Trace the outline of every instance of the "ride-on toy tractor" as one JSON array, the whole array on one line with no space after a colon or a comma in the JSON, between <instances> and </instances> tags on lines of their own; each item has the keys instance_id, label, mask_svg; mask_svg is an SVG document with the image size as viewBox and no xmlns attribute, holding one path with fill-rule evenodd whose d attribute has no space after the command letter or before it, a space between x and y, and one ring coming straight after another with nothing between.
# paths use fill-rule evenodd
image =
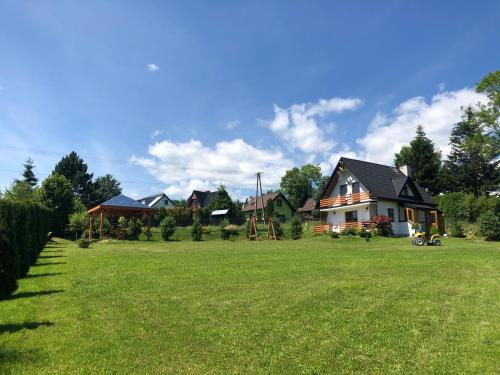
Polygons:
<instances>
[{"instance_id":1,"label":"ride-on toy tractor","mask_svg":"<svg viewBox=\"0 0 500 375\"><path fill-rule=\"evenodd\" d=\"M412 239L412 245L423 246L426 244L430 246L440 246L441 244L441 240L439 239L440 235L438 234L434 234L429 237L430 236L427 236L425 232L420 231L416 231L413 236Z\"/></svg>"}]
</instances>

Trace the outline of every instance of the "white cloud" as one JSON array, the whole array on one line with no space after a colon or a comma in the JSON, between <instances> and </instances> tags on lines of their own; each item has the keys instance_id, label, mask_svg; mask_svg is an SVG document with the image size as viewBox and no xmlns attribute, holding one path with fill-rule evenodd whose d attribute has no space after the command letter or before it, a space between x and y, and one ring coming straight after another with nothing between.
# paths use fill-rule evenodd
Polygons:
<instances>
[{"instance_id":1,"label":"white cloud","mask_svg":"<svg viewBox=\"0 0 500 375\"><path fill-rule=\"evenodd\" d=\"M476 93L473 89L465 88L460 90L438 93L428 102L422 97L411 98L401 103L389 114L377 113L370 123L366 135L355 142L359 147L352 149L345 145L331 155L329 159L321 164L322 169L331 171L332 167L336 164L340 156L351 157L384 164L392 165L395 153L400 151L402 146L409 143L415 137L415 129L417 125L422 124L427 135L441 151L444 157L450 152L449 141L450 132L454 124L460 120L462 113L462 107L482 101L486 99L484 95Z\"/></svg>"},{"instance_id":2,"label":"white cloud","mask_svg":"<svg viewBox=\"0 0 500 375\"><path fill-rule=\"evenodd\" d=\"M153 63L149 64L147 66L148 71L153 72L155 72L159 70L159 66Z\"/></svg>"},{"instance_id":3,"label":"white cloud","mask_svg":"<svg viewBox=\"0 0 500 375\"><path fill-rule=\"evenodd\" d=\"M443 82L442 82L438 84L437 87L438 91L441 92L445 90L446 86L447 85Z\"/></svg>"},{"instance_id":4,"label":"white cloud","mask_svg":"<svg viewBox=\"0 0 500 375\"><path fill-rule=\"evenodd\" d=\"M168 185L165 192L171 196L185 199L193 189L206 190L214 189L220 184L226 185L228 189L234 193L242 195L236 197L242 198L245 190L252 190L255 185L255 172L263 172L262 180L264 189L278 186L281 178L285 171L293 166L293 162L285 158L281 152L254 147L246 143L241 139L236 139L228 142L219 142L213 148L205 146L198 140L193 140L183 143L174 142L167 140L150 145L148 150L149 156L145 157L132 156L129 162L144 167L153 176L160 181Z\"/></svg>"},{"instance_id":5,"label":"white cloud","mask_svg":"<svg viewBox=\"0 0 500 375\"><path fill-rule=\"evenodd\" d=\"M282 108L276 105L274 107L275 117L268 125L271 130L292 150L297 149L309 154L323 153L329 151L335 146L335 142L327 137L326 133L333 131L335 125L331 122L326 123L322 123L322 118L329 114L338 113L348 110L355 110L362 104L362 100L357 98L339 98L335 97L328 100L321 99L316 103L307 103L295 104L287 108Z\"/></svg>"},{"instance_id":6,"label":"white cloud","mask_svg":"<svg viewBox=\"0 0 500 375\"><path fill-rule=\"evenodd\" d=\"M226 125L227 130L232 131L236 130L240 124L240 121L236 120L231 120L233 121L229 121Z\"/></svg>"},{"instance_id":7,"label":"white cloud","mask_svg":"<svg viewBox=\"0 0 500 375\"><path fill-rule=\"evenodd\" d=\"M157 129L153 131L150 135L151 138L154 139L163 133L163 130Z\"/></svg>"},{"instance_id":8,"label":"white cloud","mask_svg":"<svg viewBox=\"0 0 500 375\"><path fill-rule=\"evenodd\" d=\"M356 141L362 147L362 153L366 159L375 162L392 164L395 153L405 144L407 144L415 137L415 129L420 123L428 136L442 152L444 157L450 152L449 141L450 132L454 124L460 120L462 113L462 107L473 104L485 99L484 95L476 93L473 89L466 88L461 90L440 93L433 96L429 104L423 97L415 97L407 100L395 108L389 116L379 114L374 118L366 136Z\"/></svg>"}]
</instances>

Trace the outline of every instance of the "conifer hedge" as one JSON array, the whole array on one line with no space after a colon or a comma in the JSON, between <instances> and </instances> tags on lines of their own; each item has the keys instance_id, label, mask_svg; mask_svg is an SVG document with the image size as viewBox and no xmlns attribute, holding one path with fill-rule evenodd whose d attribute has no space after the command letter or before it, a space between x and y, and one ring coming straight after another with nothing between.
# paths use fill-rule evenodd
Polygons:
<instances>
[{"instance_id":1,"label":"conifer hedge","mask_svg":"<svg viewBox=\"0 0 500 375\"><path fill-rule=\"evenodd\" d=\"M37 259L47 240L51 219L50 211L46 208L34 203L23 203L0 200L0 299L8 298L17 288L17 279L26 276L31 265L35 264Z\"/></svg>"}]
</instances>

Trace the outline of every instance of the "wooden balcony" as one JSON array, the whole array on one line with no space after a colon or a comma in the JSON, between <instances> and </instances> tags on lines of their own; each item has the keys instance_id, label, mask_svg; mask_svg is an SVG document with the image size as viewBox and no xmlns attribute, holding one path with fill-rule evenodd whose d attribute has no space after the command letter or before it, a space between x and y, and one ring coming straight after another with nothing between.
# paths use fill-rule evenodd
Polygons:
<instances>
[{"instance_id":1,"label":"wooden balcony","mask_svg":"<svg viewBox=\"0 0 500 375\"><path fill-rule=\"evenodd\" d=\"M371 227L372 223L371 221L354 221L352 222L343 222L339 223L339 225L334 227L333 225L329 224L324 224L318 225L314 227L314 232L320 234L327 232L330 232L334 230L342 232L343 231L347 228L353 228L358 230L363 228L368 229Z\"/></svg>"},{"instance_id":2,"label":"wooden balcony","mask_svg":"<svg viewBox=\"0 0 500 375\"><path fill-rule=\"evenodd\" d=\"M335 197L320 199L320 208L327 208L347 205L365 202L369 201L373 198L369 192L361 192L357 193L348 195L342 195L344 196L339 195Z\"/></svg>"}]
</instances>

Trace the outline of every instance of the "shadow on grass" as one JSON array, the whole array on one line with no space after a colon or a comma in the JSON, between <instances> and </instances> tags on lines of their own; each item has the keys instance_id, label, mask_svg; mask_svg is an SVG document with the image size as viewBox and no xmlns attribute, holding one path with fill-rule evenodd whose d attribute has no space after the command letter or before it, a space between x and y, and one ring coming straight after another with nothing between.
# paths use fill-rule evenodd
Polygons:
<instances>
[{"instance_id":1,"label":"shadow on grass","mask_svg":"<svg viewBox=\"0 0 500 375\"><path fill-rule=\"evenodd\" d=\"M33 274L29 274L24 278L35 278L42 277L55 276L65 274L64 272L57 272L53 273L47 273Z\"/></svg>"},{"instance_id":2,"label":"shadow on grass","mask_svg":"<svg viewBox=\"0 0 500 375\"><path fill-rule=\"evenodd\" d=\"M48 321L44 321L46 322L27 322L19 324L0 324L0 334L6 333L14 333L25 329L29 330L33 330L36 329L41 326L53 326L54 324L55 323Z\"/></svg>"},{"instance_id":3,"label":"shadow on grass","mask_svg":"<svg viewBox=\"0 0 500 375\"><path fill-rule=\"evenodd\" d=\"M66 262L53 262L51 263L38 263L32 266L33 267L46 266L51 265L55 265L66 264Z\"/></svg>"},{"instance_id":4,"label":"shadow on grass","mask_svg":"<svg viewBox=\"0 0 500 375\"><path fill-rule=\"evenodd\" d=\"M41 259L58 258L63 258L68 256L65 255L42 255L37 258Z\"/></svg>"},{"instance_id":5,"label":"shadow on grass","mask_svg":"<svg viewBox=\"0 0 500 375\"><path fill-rule=\"evenodd\" d=\"M23 298L28 298L32 297L49 295L56 294L64 292L64 290L47 290L47 291L27 292L21 292L13 295L7 298L6 300L13 300Z\"/></svg>"},{"instance_id":6,"label":"shadow on grass","mask_svg":"<svg viewBox=\"0 0 500 375\"><path fill-rule=\"evenodd\" d=\"M50 248L63 248L65 247L60 245L54 244L48 244L50 245L46 245L45 248L45 249Z\"/></svg>"}]
</instances>

